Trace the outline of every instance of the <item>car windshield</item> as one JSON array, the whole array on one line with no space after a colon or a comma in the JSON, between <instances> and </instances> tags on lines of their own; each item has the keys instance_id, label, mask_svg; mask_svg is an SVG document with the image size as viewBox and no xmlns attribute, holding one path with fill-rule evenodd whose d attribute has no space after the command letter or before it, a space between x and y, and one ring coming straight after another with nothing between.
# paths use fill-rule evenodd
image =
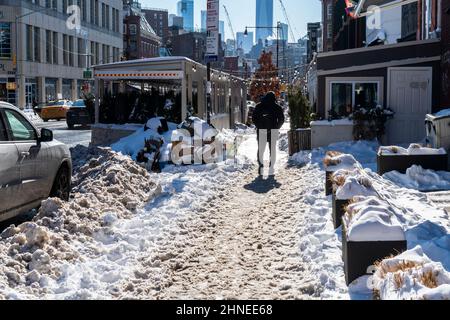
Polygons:
<instances>
[{"instance_id":1,"label":"car windshield","mask_svg":"<svg viewBox=\"0 0 450 320\"><path fill-rule=\"evenodd\" d=\"M75 101L72 105L72 107L86 107L84 101L85 100L79 100Z\"/></svg>"},{"instance_id":2,"label":"car windshield","mask_svg":"<svg viewBox=\"0 0 450 320\"><path fill-rule=\"evenodd\" d=\"M47 103L47 105L45 105L50 107L53 106L63 106L67 103L64 101L56 101L52 102Z\"/></svg>"}]
</instances>

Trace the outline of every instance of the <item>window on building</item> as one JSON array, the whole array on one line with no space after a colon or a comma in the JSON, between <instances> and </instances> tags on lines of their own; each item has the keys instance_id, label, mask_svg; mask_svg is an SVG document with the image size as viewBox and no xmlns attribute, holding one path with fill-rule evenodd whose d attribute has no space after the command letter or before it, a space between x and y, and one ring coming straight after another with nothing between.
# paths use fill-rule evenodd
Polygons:
<instances>
[{"instance_id":1,"label":"window on building","mask_svg":"<svg viewBox=\"0 0 450 320\"><path fill-rule=\"evenodd\" d=\"M102 5L102 25L101 23L102 28L106 28L106 6L103 2Z\"/></svg>"},{"instance_id":2,"label":"window on building","mask_svg":"<svg viewBox=\"0 0 450 320\"><path fill-rule=\"evenodd\" d=\"M94 6L95 14L94 12L95 18L95 25L99 26L99 1L97 0L91 0L95 2L94 5Z\"/></svg>"},{"instance_id":3,"label":"window on building","mask_svg":"<svg viewBox=\"0 0 450 320\"><path fill-rule=\"evenodd\" d=\"M331 111L334 115L341 116L348 116L355 110L362 108L366 108L368 109L376 107L379 103L380 99L380 88L379 90L380 83L377 81L367 81L361 82L353 81L341 81L337 82L332 82L330 90L331 104Z\"/></svg>"},{"instance_id":4,"label":"window on building","mask_svg":"<svg viewBox=\"0 0 450 320\"><path fill-rule=\"evenodd\" d=\"M67 35L63 35L63 64L67 66L69 64L68 49L69 51L68 45L69 47L68 41L68 37Z\"/></svg>"},{"instance_id":5,"label":"window on building","mask_svg":"<svg viewBox=\"0 0 450 320\"><path fill-rule=\"evenodd\" d=\"M90 49L91 61L91 65L94 65L95 63L95 42L91 42Z\"/></svg>"},{"instance_id":6,"label":"window on building","mask_svg":"<svg viewBox=\"0 0 450 320\"><path fill-rule=\"evenodd\" d=\"M106 24L105 28L109 29L107 30L111 29L110 12L110 6L108 5L106 5Z\"/></svg>"},{"instance_id":7,"label":"window on building","mask_svg":"<svg viewBox=\"0 0 450 320\"><path fill-rule=\"evenodd\" d=\"M0 22L0 58L11 58L12 53L11 50L11 24L9 23Z\"/></svg>"},{"instance_id":8,"label":"window on building","mask_svg":"<svg viewBox=\"0 0 450 320\"><path fill-rule=\"evenodd\" d=\"M85 64L86 59L85 54L85 42L83 39L79 38L77 39L78 55L78 67L81 68L85 68L86 66L86 62Z\"/></svg>"},{"instance_id":9,"label":"window on building","mask_svg":"<svg viewBox=\"0 0 450 320\"><path fill-rule=\"evenodd\" d=\"M333 33L332 24L330 23L328 24L327 25L327 37L328 39L332 39L333 37Z\"/></svg>"},{"instance_id":10,"label":"window on building","mask_svg":"<svg viewBox=\"0 0 450 320\"><path fill-rule=\"evenodd\" d=\"M74 66L74 38L73 36L69 36L68 38L69 44L68 48L69 52L69 66Z\"/></svg>"},{"instance_id":11,"label":"window on building","mask_svg":"<svg viewBox=\"0 0 450 320\"><path fill-rule=\"evenodd\" d=\"M46 50L46 62L50 64L54 63L53 62L52 57L53 52L52 47L52 33L50 30L46 30L46 40L45 44Z\"/></svg>"},{"instance_id":12,"label":"window on building","mask_svg":"<svg viewBox=\"0 0 450 320\"><path fill-rule=\"evenodd\" d=\"M90 22L91 24L95 24L95 2L96 1L92 0L90 2Z\"/></svg>"},{"instance_id":13,"label":"window on building","mask_svg":"<svg viewBox=\"0 0 450 320\"><path fill-rule=\"evenodd\" d=\"M130 24L129 27L129 34L132 35L136 35L137 33L137 25L135 24Z\"/></svg>"},{"instance_id":14,"label":"window on building","mask_svg":"<svg viewBox=\"0 0 450 320\"><path fill-rule=\"evenodd\" d=\"M57 32L53 32L52 38L53 48L53 64L59 64L59 47L58 34Z\"/></svg>"},{"instance_id":15,"label":"window on building","mask_svg":"<svg viewBox=\"0 0 450 320\"><path fill-rule=\"evenodd\" d=\"M99 43L96 43L95 46L95 55L96 59L95 60L95 64L99 64L100 62L100 54L99 56L100 51L100 47Z\"/></svg>"},{"instance_id":16,"label":"window on building","mask_svg":"<svg viewBox=\"0 0 450 320\"><path fill-rule=\"evenodd\" d=\"M333 15L333 6L332 4L328 4L327 7L327 15L328 19L332 19Z\"/></svg>"},{"instance_id":17,"label":"window on building","mask_svg":"<svg viewBox=\"0 0 450 320\"><path fill-rule=\"evenodd\" d=\"M402 28L401 32L402 34L402 38L411 38L411 40L416 40L416 35L418 28L418 16L417 3L410 3L412 4L403 5L402 8L402 22L401 20Z\"/></svg>"},{"instance_id":18,"label":"window on building","mask_svg":"<svg viewBox=\"0 0 450 320\"><path fill-rule=\"evenodd\" d=\"M33 38L34 46L34 61L37 62L41 62L41 55L40 51L41 47L41 38L40 33L41 31L39 27L34 27L34 40Z\"/></svg>"}]
</instances>

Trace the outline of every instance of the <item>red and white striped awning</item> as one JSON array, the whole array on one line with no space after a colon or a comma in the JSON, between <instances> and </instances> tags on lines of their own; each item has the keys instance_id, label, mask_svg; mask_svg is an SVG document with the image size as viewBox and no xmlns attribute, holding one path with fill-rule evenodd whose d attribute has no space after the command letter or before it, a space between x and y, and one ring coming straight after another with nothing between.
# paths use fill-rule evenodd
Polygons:
<instances>
[{"instance_id":1,"label":"red and white striped awning","mask_svg":"<svg viewBox=\"0 0 450 320\"><path fill-rule=\"evenodd\" d=\"M110 80L179 80L183 79L183 71L145 71L115 70L111 70L109 71L96 71L94 75L95 79Z\"/></svg>"}]
</instances>

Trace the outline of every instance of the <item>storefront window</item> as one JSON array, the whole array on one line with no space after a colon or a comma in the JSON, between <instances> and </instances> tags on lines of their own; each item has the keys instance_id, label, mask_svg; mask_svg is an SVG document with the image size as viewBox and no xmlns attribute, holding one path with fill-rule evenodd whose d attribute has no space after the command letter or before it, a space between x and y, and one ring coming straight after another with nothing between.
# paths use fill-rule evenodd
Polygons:
<instances>
[{"instance_id":1,"label":"storefront window","mask_svg":"<svg viewBox=\"0 0 450 320\"><path fill-rule=\"evenodd\" d=\"M377 106L378 102L378 83L355 83L355 104L356 108L373 108Z\"/></svg>"},{"instance_id":2,"label":"storefront window","mask_svg":"<svg viewBox=\"0 0 450 320\"><path fill-rule=\"evenodd\" d=\"M0 22L0 58L11 58L11 24L9 23Z\"/></svg>"},{"instance_id":3,"label":"storefront window","mask_svg":"<svg viewBox=\"0 0 450 320\"><path fill-rule=\"evenodd\" d=\"M379 103L379 82L362 82L340 81L331 83L331 102L330 117L348 117L355 109L364 108L370 109L376 107Z\"/></svg>"},{"instance_id":4,"label":"storefront window","mask_svg":"<svg viewBox=\"0 0 450 320\"><path fill-rule=\"evenodd\" d=\"M352 111L353 100L352 99L352 89L353 87L351 83L332 83L332 98L331 111L335 114L341 116L348 116Z\"/></svg>"}]
</instances>

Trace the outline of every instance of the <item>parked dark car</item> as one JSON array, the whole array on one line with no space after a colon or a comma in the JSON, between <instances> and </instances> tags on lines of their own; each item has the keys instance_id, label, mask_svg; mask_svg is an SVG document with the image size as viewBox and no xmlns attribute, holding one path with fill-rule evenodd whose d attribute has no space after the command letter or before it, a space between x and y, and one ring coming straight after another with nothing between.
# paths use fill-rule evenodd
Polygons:
<instances>
[{"instance_id":1,"label":"parked dark car","mask_svg":"<svg viewBox=\"0 0 450 320\"><path fill-rule=\"evenodd\" d=\"M87 126L91 124L92 124L92 116L89 111L85 104L84 100L81 99L74 102L68 111L66 117L67 124L69 129L73 129L76 125Z\"/></svg>"}]
</instances>

